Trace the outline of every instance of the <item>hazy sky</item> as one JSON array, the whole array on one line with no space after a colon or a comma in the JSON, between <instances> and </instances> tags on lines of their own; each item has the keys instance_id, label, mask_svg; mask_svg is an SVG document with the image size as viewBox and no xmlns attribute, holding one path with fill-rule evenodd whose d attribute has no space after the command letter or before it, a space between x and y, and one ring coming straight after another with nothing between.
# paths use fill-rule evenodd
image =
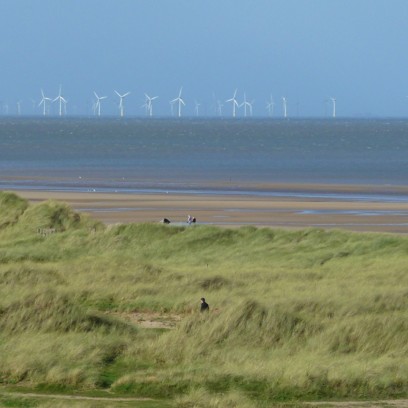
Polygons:
<instances>
[{"instance_id":1,"label":"hazy sky","mask_svg":"<svg viewBox=\"0 0 408 408\"><path fill-rule=\"evenodd\" d=\"M237 97L241 103L245 90L248 100L254 100L254 115L266 115L265 104L271 93L275 101L275 116L282 116L282 95L288 99L288 116L321 116L329 114L331 107L325 100L331 96L337 98L337 116L408 116L408 0L80 0L0 0L0 88L1 114L8 107L10 113L17 112L17 101L21 100L21 113L39 114L38 104L42 87L47 96L56 97L61 83L64 97L68 100L68 113L90 114L94 91L108 97L102 106L102 114L118 114L118 98L113 91L131 92L126 101L126 114L143 115L144 92L159 96L154 106L154 114L170 115L169 100L176 97L181 85L186 105L182 113L193 116L195 99L201 104L200 113L214 114L216 100L222 101L224 114L231 115L231 106L225 102L238 87Z\"/></svg>"}]
</instances>

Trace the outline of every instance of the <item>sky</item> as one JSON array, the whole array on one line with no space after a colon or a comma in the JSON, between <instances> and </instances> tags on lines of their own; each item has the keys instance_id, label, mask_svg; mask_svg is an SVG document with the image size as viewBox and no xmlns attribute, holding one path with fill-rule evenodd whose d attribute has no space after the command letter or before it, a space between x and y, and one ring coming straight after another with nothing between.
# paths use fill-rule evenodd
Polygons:
<instances>
[{"instance_id":1,"label":"sky","mask_svg":"<svg viewBox=\"0 0 408 408\"><path fill-rule=\"evenodd\" d=\"M180 87L185 104L182 111L183 116L193 116L199 103L198 115L216 116L218 100L224 116L231 116L232 104L226 102L237 88L237 101L242 104L245 94L248 101L253 103L253 116L267 116L266 103L273 96L275 117L283 115L282 97L286 97L288 117L322 117L332 115L331 97L336 98L336 117L408 117L408 0L4 0L0 0L0 114L17 114L19 101L21 115L41 115L41 89L51 98L57 97L60 84L67 102L67 115L93 115L94 91L100 96L108 96L101 103L101 115L119 115L117 92L132 92L124 99L126 116L144 116L144 93L158 97L153 104L153 115L167 116L171 113L169 101L177 97ZM49 114L56 115L58 111L57 103L53 103ZM242 107L237 116L245 114Z\"/></svg>"}]
</instances>

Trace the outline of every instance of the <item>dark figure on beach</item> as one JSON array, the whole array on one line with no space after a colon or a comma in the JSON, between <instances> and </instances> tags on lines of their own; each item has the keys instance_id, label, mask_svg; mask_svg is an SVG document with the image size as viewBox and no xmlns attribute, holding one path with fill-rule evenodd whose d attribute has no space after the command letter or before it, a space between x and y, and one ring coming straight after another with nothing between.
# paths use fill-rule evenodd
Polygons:
<instances>
[{"instance_id":1,"label":"dark figure on beach","mask_svg":"<svg viewBox=\"0 0 408 408\"><path fill-rule=\"evenodd\" d=\"M201 305L200 310L201 312L208 311L209 311L209 306L207 302L206 304L205 298L201 298Z\"/></svg>"},{"instance_id":2,"label":"dark figure on beach","mask_svg":"<svg viewBox=\"0 0 408 408\"><path fill-rule=\"evenodd\" d=\"M161 222L165 224L170 224L171 223L169 219L165 218L161 221Z\"/></svg>"}]
</instances>

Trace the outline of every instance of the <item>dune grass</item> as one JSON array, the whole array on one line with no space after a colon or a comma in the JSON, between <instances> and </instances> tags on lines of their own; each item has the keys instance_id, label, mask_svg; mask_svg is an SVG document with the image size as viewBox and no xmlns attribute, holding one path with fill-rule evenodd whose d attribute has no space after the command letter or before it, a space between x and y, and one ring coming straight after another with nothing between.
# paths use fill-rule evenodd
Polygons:
<instances>
[{"instance_id":1,"label":"dune grass","mask_svg":"<svg viewBox=\"0 0 408 408\"><path fill-rule=\"evenodd\" d=\"M246 227L231 230L205 226L183 227L149 224L105 226L74 212L64 204L53 202L31 205L14 194L2 192L0 198L0 384L23 384L38 390L64 391L105 389L116 393L174 400L177 407L267 406L270 402L340 398L382 398L407 396L408 385L408 238L401 236L310 229L291 231ZM178 314L182 319L174 330L149 329L138 327L121 317L136 312ZM199 314L199 300L204 295L210 304L210 314ZM56 232L45 235L38 233L39 229L51 229Z\"/></svg>"}]
</instances>

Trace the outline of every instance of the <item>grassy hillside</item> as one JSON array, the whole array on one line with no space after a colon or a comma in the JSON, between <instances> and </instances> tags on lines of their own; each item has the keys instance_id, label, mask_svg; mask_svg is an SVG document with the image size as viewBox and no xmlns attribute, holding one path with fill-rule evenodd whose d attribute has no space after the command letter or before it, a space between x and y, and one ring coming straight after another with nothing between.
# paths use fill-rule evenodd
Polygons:
<instances>
[{"instance_id":1,"label":"grassy hillside","mask_svg":"<svg viewBox=\"0 0 408 408\"><path fill-rule=\"evenodd\" d=\"M408 239L401 236L316 230L286 231L247 227L233 230L202 226L178 227L155 224L121 225L108 227L75 213L64 204L53 202L31 205L14 194L2 192L0 198L0 383L23 385L42 390L75 390L108 389L112 392L171 399L180 407L246 407L296 399L362 398L397 397L408 393ZM145 328L128 319L136 313L166 317L178 315L181 319L174 329ZM199 313L199 300L203 295L209 301L211 311L203 315Z\"/></svg>"}]
</instances>

